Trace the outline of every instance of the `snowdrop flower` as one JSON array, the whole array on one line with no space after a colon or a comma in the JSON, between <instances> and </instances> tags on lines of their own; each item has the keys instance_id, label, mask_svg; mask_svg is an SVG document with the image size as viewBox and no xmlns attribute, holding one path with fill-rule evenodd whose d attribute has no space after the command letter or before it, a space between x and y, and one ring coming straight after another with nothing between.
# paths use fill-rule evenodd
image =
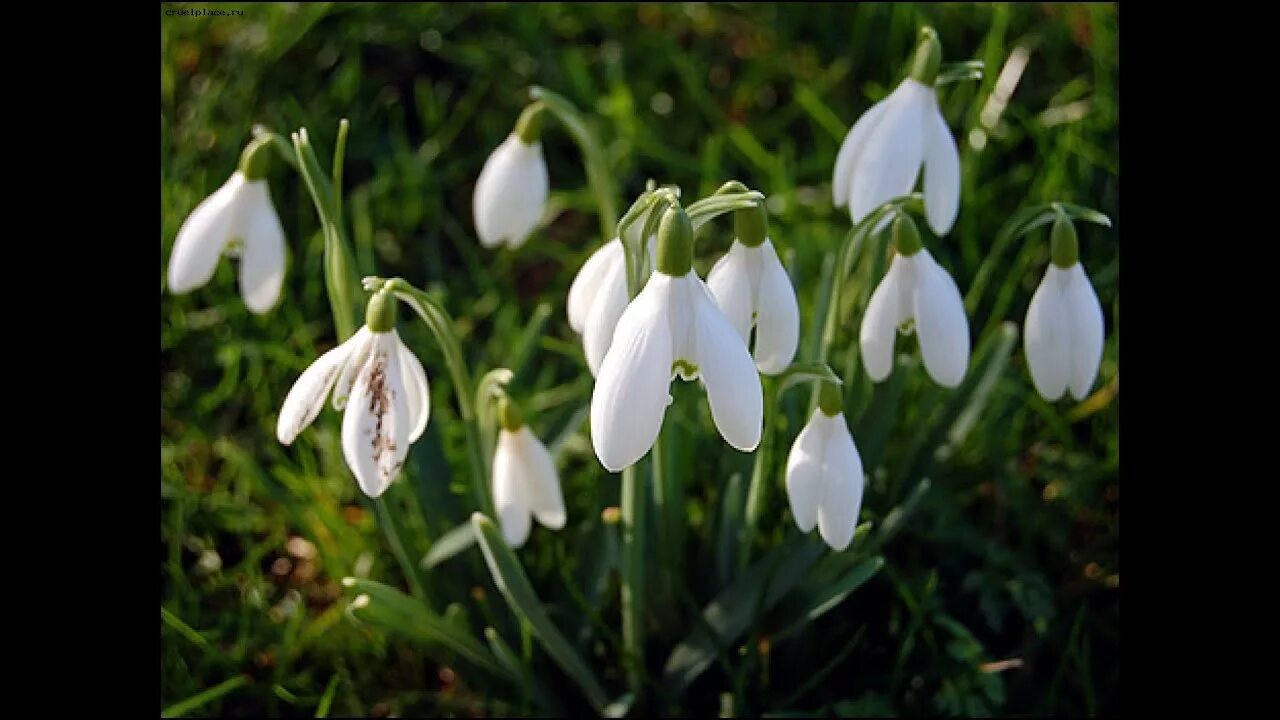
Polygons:
<instances>
[{"instance_id":1,"label":"snowdrop flower","mask_svg":"<svg viewBox=\"0 0 1280 720\"><path fill-rule=\"evenodd\" d=\"M570 287L567 303L568 320L571 328L582 336L584 353L591 373L596 376L612 341L615 329L629 301L626 280L625 250L620 240L616 237L591 255L581 268ZM652 269L656 243L656 236L651 236L647 244Z\"/></svg>"},{"instance_id":2,"label":"snowdrop flower","mask_svg":"<svg viewBox=\"0 0 1280 720\"><path fill-rule=\"evenodd\" d=\"M524 423L519 410L504 397L499 404L500 429L492 466L493 495L495 507L504 538L510 547L519 548L525 543L531 528L531 516L548 529L559 530L565 526L566 514L557 472L549 450Z\"/></svg>"},{"instance_id":3,"label":"snowdrop flower","mask_svg":"<svg viewBox=\"0 0 1280 720\"><path fill-rule=\"evenodd\" d=\"M788 457L785 474L785 484L792 513L800 532L808 533L817 525L822 538L835 551L847 549L855 532L864 489L863 465L843 414L840 393L834 384L823 383L819 406L797 437Z\"/></svg>"},{"instance_id":4,"label":"snowdrop flower","mask_svg":"<svg viewBox=\"0 0 1280 720\"><path fill-rule=\"evenodd\" d=\"M242 297L251 311L260 314L267 312L277 303L281 291L285 266L285 244L283 228L273 206L265 176L269 150L266 141L254 140L242 154L239 167L221 187L197 206L180 227L173 246L168 269L168 286L173 293L182 294L204 285L211 279L222 254L240 258L239 284Z\"/></svg>"},{"instance_id":5,"label":"snowdrop flower","mask_svg":"<svg viewBox=\"0 0 1280 720\"><path fill-rule=\"evenodd\" d=\"M1058 218L1052 231L1052 261L1029 305L1025 323L1024 346L1033 382L1040 395L1050 401L1058 400L1068 390L1075 399L1084 400L1098 373L1104 342L1104 316L1099 300L1078 258L1078 243L1073 224L1066 218Z\"/></svg>"},{"instance_id":6,"label":"snowdrop flower","mask_svg":"<svg viewBox=\"0 0 1280 720\"><path fill-rule=\"evenodd\" d=\"M722 437L734 448L748 452L757 448L761 437L763 404L761 384L752 359L739 333L716 305L713 296L692 268L692 226L684 210L675 205L665 212L659 225L656 268L643 289L625 309L599 371L591 402L591 431L593 446L603 466L614 473L637 462L655 443L670 399L669 388L677 373L687 382L700 378L706 389L713 420Z\"/></svg>"},{"instance_id":7,"label":"snowdrop flower","mask_svg":"<svg viewBox=\"0 0 1280 720\"><path fill-rule=\"evenodd\" d=\"M934 84L941 59L941 46L933 28L921 29L921 41L914 58L911 73L893 92L862 115L848 133L837 155L833 178L833 202L836 208L848 205L853 222L858 223L875 209L892 198L911 193L923 165L924 171L924 202L928 224L939 235L945 235L952 228L958 212L960 192L960 169L958 149L938 106Z\"/></svg>"},{"instance_id":8,"label":"snowdrop flower","mask_svg":"<svg viewBox=\"0 0 1280 720\"><path fill-rule=\"evenodd\" d=\"M524 110L513 131L487 159L476 184L473 197L474 222L481 243L486 247L493 247L505 242L512 250L520 247L537 225L548 199L549 189L548 172L540 141L541 128L544 105L536 101Z\"/></svg>"},{"instance_id":9,"label":"snowdrop flower","mask_svg":"<svg viewBox=\"0 0 1280 720\"><path fill-rule=\"evenodd\" d=\"M892 370L894 343L899 330L917 333L926 371L938 384L951 388L958 386L966 372L970 349L969 329L962 298L955 282L922 245L914 223L906 214L900 213L894 221L892 233L896 252L883 279L871 296L859 331L862 362L870 378L876 382L884 381Z\"/></svg>"},{"instance_id":10,"label":"snowdrop flower","mask_svg":"<svg viewBox=\"0 0 1280 720\"><path fill-rule=\"evenodd\" d=\"M395 329L396 298L390 291L376 292L369 301L365 326L340 345L323 354L297 380L286 397L277 421L277 439L287 447L318 415L331 389L334 409L345 411L340 435L343 454L363 493L376 499L389 487L406 459L409 446L423 434L429 418L429 384L420 362L402 341Z\"/></svg>"},{"instance_id":11,"label":"snowdrop flower","mask_svg":"<svg viewBox=\"0 0 1280 720\"><path fill-rule=\"evenodd\" d=\"M767 210L762 206L734 212L735 238L728 253L714 265L707 278L707 286L721 308L745 343L749 342L752 326L756 328L754 355L757 368L764 374L773 375L780 373L790 365L798 346L800 318L797 299L789 278L767 234Z\"/></svg>"}]
</instances>

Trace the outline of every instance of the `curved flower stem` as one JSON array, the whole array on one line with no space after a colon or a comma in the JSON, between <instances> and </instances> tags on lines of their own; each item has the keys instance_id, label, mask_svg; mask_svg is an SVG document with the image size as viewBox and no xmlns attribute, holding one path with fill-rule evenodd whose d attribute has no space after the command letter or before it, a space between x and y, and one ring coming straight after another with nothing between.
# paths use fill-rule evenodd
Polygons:
<instances>
[{"instance_id":1,"label":"curved flower stem","mask_svg":"<svg viewBox=\"0 0 1280 720\"><path fill-rule=\"evenodd\" d=\"M454 332L452 319L445 310L425 293L398 277L384 281L380 278L367 278L364 285L368 289L388 285L398 298L410 306L422 318L438 344L452 379L460 417L463 422L472 477L472 492L479 511L491 517L496 517L486 477L486 463L481 449L479 424L474 404L475 391L458 338Z\"/></svg>"},{"instance_id":2,"label":"curved flower stem","mask_svg":"<svg viewBox=\"0 0 1280 720\"><path fill-rule=\"evenodd\" d=\"M533 86L529 92L531 98L542 101L550 112L559 120L579 147L582 154L588 182L596 201L603 240L607 241L616 236L617 200L611 172L603 146L578 109L564 97L540 86Z\"/></svg>"},{"instance_id":3,"label":"curved flower stem","mask_svg":"<svg viewBox=\"0 0 1280 720\"><path fill-rule=\"evenodd\" d=\"M387 504L385 496L376 498L374 502L379 524L382 528L387 538L393 553L399 563L408 583L413 596L425 603L429 603L429 598L418 576L417 568L410 558L401 539L391 516L391 511Z\"/></svg>"}]
</instances>

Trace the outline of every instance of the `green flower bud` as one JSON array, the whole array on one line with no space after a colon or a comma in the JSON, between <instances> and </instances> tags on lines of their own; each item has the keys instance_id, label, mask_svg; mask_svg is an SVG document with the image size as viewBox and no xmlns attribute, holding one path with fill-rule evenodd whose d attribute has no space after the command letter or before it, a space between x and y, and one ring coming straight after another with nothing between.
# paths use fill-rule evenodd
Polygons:
<instances>
[{"instance_id":1,"label":"green flower bud","mask_svg":"<svg viewBox=\"0 0 1280 720\"><path fill-rule=\"evenodd\" d=\"M524 421L522 413L514 402L509 397L504 394L498 399L498 417L501 427L507 431L514 432L524 426Z\"/></svg>"},{"instance_id":2,"label":"green flower bud","mask_svg":"<svg viewBox=\"0 0 1280 720\"><path fill-rule=\"evenodd\" d=\"M892 239L893 245L897 252L905 257L913 256L923 248L919 233L913 220L904 212L899 212L892 225Z\"/></svg>"},{"instance_id":3,"label":"green flower bud","mask_svg":"<svg viewBox=\"0 0 1280 720\"><path fill-rule=\"evenodd\" d=\"M942 48L936 32L932 27L924 26L920 31L920 41L914 56L910 73L911 78L929 87L933 86L937 77L942 58Z\"/></svg>"},{"instance_id":4,"label":"green flower bud","mask_svg":"<svg viewBox=\"0 0 1280 720\"><path fill-rule=\"evenodd\" d=\"M659 223L656 261L657 269L667 275L675 277L682 277L688 274L692 267L692 254L693 232L691 221L684 209L677 204L673 204L664 213Z\"/></svg>"},{"instance_id":5,"label":"green flower bud","mask_svg":"<svg viewBox=\"0 0 1280 720\"><path fill-rule=\"evenodd\" d=\"M366 309L366 324L370 330L376 333L384 333L392 330L395 326L398 302L394 294L385 288L373 294L369 300Z\"/></svg>"},{"instance_id":6,"label":"green flower bud","mask_svg":"<svg viewBox=\"0 0 1280 720\"><path fill-rule=\"evenodd\" d=\"M239 163L239 169L246 179L252 181L260 180L265 176L269 166L270 154L269 144L270 140L265 137L258 137L251 141L242 152Z\"/></svg>"},{"instance_id":7,"label":"green flower bud","mask_svg":"<svg viewBox=\"0 0 1280 720\"><path fill-rule=\"evenodd\" d=\"M748 247L759 247L766 238L768 230L768 213L763 202L754 207L740 210L734 212L734 231L737 238L744 245Z\"/></svg>"},{"instance_id":8,"label":"green flower bud","mask_svg":"<svg viewBox=\"0 0 1280 720\"><path fill-rule=\"evenodd\" d=\"M523 143L530 145L540 140L546 106L542 101L536 101L525 108L517 121L514 131Z\"/></svg>"},{"instance_id":9,"label":"green flower bud","mask_svg":"<svg viewBox=\"0 0 1280 720\"><path fill-rule=\"evenodd\" d=\"M823 381L821 387L819 397L819 407L823 413L829 417L833 417L839 414L843 411L843 398L839 386L831 382Z\"/></svg>"},{"instance_id":10,"label":"green flower bud","mask_svg":"<svg viewBox=\"0 0 1280 720\"><path fill-rule=\"evenodd\" d=\"M1078 263L1078 237L1071 220L1064 215L1059 215L1054 224L1051 234L1051 259L1052 263L1063 269L1067 269Z\"/></svg>"}]
</instances>

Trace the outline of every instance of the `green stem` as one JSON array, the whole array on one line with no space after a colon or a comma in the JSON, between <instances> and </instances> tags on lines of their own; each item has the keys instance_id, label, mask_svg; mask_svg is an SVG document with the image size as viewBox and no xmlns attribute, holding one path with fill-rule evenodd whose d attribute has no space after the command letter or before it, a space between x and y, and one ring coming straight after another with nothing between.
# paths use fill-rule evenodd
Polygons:
<instances>
[{"instance_id":1,"label":"green stem","mask_svg":"<svg viewBox=\"0 0 1280 720\"><path fill-rule=\"evenodd\" d=\"M621 509L623 537L623 553L621 565L622 584L621 593L622 609L623 663L626 671L629 686L639 699L643 689L644 666L643 629L644 571L645 549L645 487L635 464L622 470Z\"/></svg>"},{"instance_id":2,"label":"green stem","mask_svg":"<svg viewBox=\"0 0 1280 720\"><path fill-rule=\"evenodd\" d=\"M453 320L443 308L425 293L398 277L385 282L398 297L416 311L433 335L440 349L454 384L454 390L464 428L472 475L472 492L479 511L491 517L496 517L486 477L486 462L481 450L479 422L474 405L475 389L458 339L453 329ZM366 287L378 285L382 282L379 278L366 279Z\"/></svg>"},{"instance_id":3,"label":"green stem","mask_svg":"<svg viewBox=\"0 0 1280 720\"><path fill-rule=\"evenodd\" d=\"M770 466L772 462L772 441L777 403L774 392L774 379L762 376L763 396L771 400L765 403L764 410L762 437L756 454L754 467L748 491L743 532L741 539L741 550L739 554L739 568L744 569L749 563L759 521L763 511L767 483L771 477Z\"/></svg>"},{"instance_id":4,"label":"green stem","mask_svg":"<svg viewBox=\"0 0 1280 720\"><path fill-rule=\"evenodd\" d=\"M379 497L374 501L377 514L379 519L378 523L386 536L388 541L414 596L425 603L429 603L429 599L421 583L417 573L417 568L410 558L401 539L391 516L391 511L387 504L385 497Z\"/></svg>"},{"instance_id":5,"label":"green stem","mask_svg":"<svg viewBox=\"0 0 1280 720\"><path fill-rule=\"evenodd\" d=\"M616 236L616 220L618 216L616 193L613 183L613 176L603 146L580 112L570 101L558 94L539 86L530 88L530 96L535 100L541 100L545 106L563 125L580 148L583 157L588 183L597 203L602 236L606 241Z\"/></svg>"},{"instance_id":6,"label":"green stem","mask_svg":"<svg viewBox=\"0 0 1280 720\"><path fill-rule=\"evenodd\" d=\"M341 227L343 218L343 177L346 143L350 125L347 119L343 118L339 124L336 142L333 169L333 188L335 224Z\"/></svg>"},{"instance_id":7,"label":"green stem","mask_svg":"<svg viewBox=\"0 0 1280 720\"><path fill-rule=\"evenodd\" d=\"M335 200L339 199L322 169L311 145L305 127L292 136L300 172L310 193L320 218L325 240L324 262L326 286L339 342L344 341L356 331L355 299L358 282L349 246L339 220L340 215L335 206Z\"/></svg>"}]
</instances>

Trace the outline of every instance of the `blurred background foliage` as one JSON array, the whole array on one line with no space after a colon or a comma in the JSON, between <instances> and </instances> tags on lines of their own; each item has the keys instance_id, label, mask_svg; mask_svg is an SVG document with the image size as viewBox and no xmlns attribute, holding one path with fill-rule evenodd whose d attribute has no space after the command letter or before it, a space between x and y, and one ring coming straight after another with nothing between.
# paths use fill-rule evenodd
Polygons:
<instances>
[{"instance_id":1,"label":"blurred background foliage","mask_svg":"<svg viewBox=\"0 0 1280 720\"><path fill-rule=\"evenodd\" d=\"M161 17L161 709L173 715L494 715L525 710L520 698L435 647L349 619L341 577L360 575L407 590L407 580L340 455L337 414L329 410L289 449L274 440L276 411L299 372L335 342L321 269L322 241L314 208L298 176L277 161L269 180L291 248L282 304L265 317L250 315L237 294L233 263L224 260L208 286L184 297L166 293L163 277L174 235L189 211L229 176L255 122L285 133L306 125L327 163L340 117L352 122L346 165L347 220L361 274L400 275L435 294L453 315L476 373L504 364L518 371L513 391L558 459L570 521L562 533L537 528L519 556L551 614L613 695L625 688L617 657L616 527L601 522L601 510L618 503L618 480L598 467L584 424L592 381L565 315L566 290L583 261L602 242L576 145L553 123L543 139L554 191L545 226L518 252L484 250L474 238L470 194L485 158L510 130L533 83L556 90L594 118L627 206L649 178L679 185L691 202L733 177L768 194L773 236L793 274L802 304L802 359L812 356L823 263L850 229L847 214L830 207L830 180L836 150L852 122L900 81L920 24L937 27L948 61L985 60L985 79L946 86L939 99L962 153L963 201L954 232L925 242L967 295L975 348L993 340L1006 319L1021 328L1027 304L1048 263L1047 229L1005 248L992 248L1000 225L1021 206L1060 199L1095 207L1116 221L1112 230L1080 223L1081 255L1107 313L1107 343L1095 394L1084 403L1045 403L1032 388L1019 341L973 417L945 417L947 396L908 358L884 386L852 383L850 421L870 473L862 519L878 522L925 475L933 484L902 532L885 549L885 568L839 606L785 639L770 640L785 619L765 617L684 693L681 712L845 716L1109 713L1118 709L1118 75L1116 6L1107 4L310 4L220 5L243 10L238 17ZM432 375L433 418L387 501L414 562L470 513L463 441L447 373L426 331L402 312L401 332ZM677 385L667 423L684 480L686 524L679 562L688 575L687 602L703 606L738 570L710 549L752 460L716 438L696 389ZM538 646L526 642L473 547L421 575L434 609L469 629L494 626L557 692L568 711L586 707ZM682 600L650 590L651 666L692 628ZM771 481L759 549L794 533L779 475ZM830 362L843 377L855 373L856 308L848 308ZM777 452L782 459L805 418L807 397L793 390L783 408ZM699 240L697 267L704 274L732 238L723 220ZM873 268L853 274L852 287L868 286Z\"/></svg>"}]
</instances>

